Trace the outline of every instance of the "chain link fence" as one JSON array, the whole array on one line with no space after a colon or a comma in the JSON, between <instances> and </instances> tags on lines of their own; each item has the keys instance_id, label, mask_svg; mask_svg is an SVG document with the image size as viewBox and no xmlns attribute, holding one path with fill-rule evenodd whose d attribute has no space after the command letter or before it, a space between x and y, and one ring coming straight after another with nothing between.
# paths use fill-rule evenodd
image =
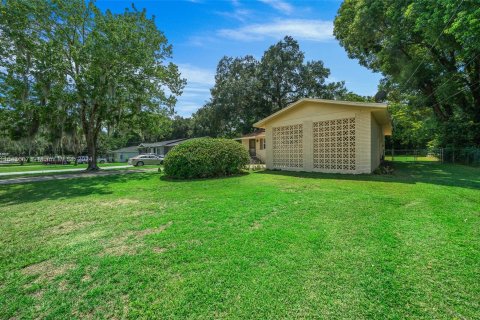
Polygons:
<instances>
[{"instance_id":1,"label":"chain link fence","mask_svg":"<svg viewBox=\"0 0 480 320\"><path fill-rule=\"evenodd\" d=\"M388 161L411 162L426 162L449 163L456 163L476 166L480 166L480 148L446 148L424 149L386 149L384 158Z\"/></svg>"}]
</instances>

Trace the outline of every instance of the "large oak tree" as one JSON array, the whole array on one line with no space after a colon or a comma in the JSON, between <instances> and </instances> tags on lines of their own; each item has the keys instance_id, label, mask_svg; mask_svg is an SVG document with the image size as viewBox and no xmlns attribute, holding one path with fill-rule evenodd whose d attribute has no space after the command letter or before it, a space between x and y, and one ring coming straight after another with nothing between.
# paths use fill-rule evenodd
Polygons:
<instances>
[{"instance_id":1,"label":"large oak tree","mask_svg":"<svg viewBox=\"0 0 480 320\"><path fill-rule=\"evenodd\" d=\"M298 99L306 97L332 99L345 97L347 93L343 82L328 82L330 70L324 66L323 61L305 61L304 53L300 49L298 42L289 36L281 40L267 49L260 60L248 55L244 57L223 57L218 64L215 79L215 84L211 91L212 99L193 116L194 133L207 133L211 135L234 136L251 131L253 123L285 107Z\"/></svg>"},{"instance_id":2,"label":"large oak tree","mask_svg":"<svg viewBox=\"0 0 480 320\"><path fill-rule=\"evenodd\" d=\"M359 59L360 64L385 75L387 85L398 99L396 102L408 103L412 108L429 108L437 120L439 133L443 138L442 144L480 144L480 7L477 0L444 0L440 1L418 0L393 1L389 0L345 0L341 5L334 23L334 34L351 58Z\"/></svg>"},{"instance_id":3,"label":"large oak tree","mask_svg":"<svg viewBox=\"0 0 480 320\"><path fill-rule=\"evenodd\" d=\"M145 11L139 11L133 7L120 14L100 11L93 3L82 0L42 0L36 1L6 0L1 2L0 15L1 50L0 54L1 92L6 98L0 107L13 113L34 114L43 112L45 121L52 121L51 114L64 111L67 116L77 118L85 137L89 159L88 170L98 170L96 160L99 135L105 128L144 114L164 114L165 110L172 111L177 95L181 94L185 81L180 76L177 66L167 62L171 56L172 50L164 34L158 30L153 19L148 17Z\"/></svg>"}]
</instances>

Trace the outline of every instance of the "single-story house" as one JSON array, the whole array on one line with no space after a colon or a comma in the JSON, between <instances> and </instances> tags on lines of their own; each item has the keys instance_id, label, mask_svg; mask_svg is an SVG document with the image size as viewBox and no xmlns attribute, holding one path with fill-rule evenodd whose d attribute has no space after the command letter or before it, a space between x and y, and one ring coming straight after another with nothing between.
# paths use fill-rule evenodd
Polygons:
<instances>
[{"instance_id":1,"label":"single-story house","mask_svg":"<svg viewBox=\"0 0 480 320\"><path fill-rule=\"evenodd\" d=\"M111 150L111 154L113 154L113 158L114 162L126 162L131 158L136 156L140 154L139 153L138 146L130 146L132 147L127 147L112 151Z\"/></svg>"},{"instance_id":2,"label":"single-story house","mask_svg":"<svg viewBox=\"0 0 480 320\"><path fill-rule=\"evenodd\" d=\"M249 153L252 158L256 158L265 164L266 160L266 152L265 145L266 147L265 138L265 129L258 129L252 133L244 135L240 138L234 139L241 142L243 146L247 149Z\"/></svg>"},{"instance_id":3,"label":"single-story house","mask_svg":"<svg viewBox=\"0 0 480 320\"><path fill-rule=\"evenodd\" d=\"M392 127L386 104L342 101L317 99L302 99L255 123L254 127L265 130L263 143L260 143L263 135L259 134L241 141L248 140L248 149L257 152L263 150L267 169L275 169L295 171L308 171L342 173L371 173L379 166L384 153L384 136L391 135ZM257 139L259 144L263 149L257 148Z\"/></svg>"},{"instance_id":4,"label":"single-story house","mask_svg":"<svg viewBox=\"0 0 480 320\"><path fill-rule=\"evenodd\" d=\"M183 139L178 139L162 141L158 142L150 143L142 143L138 146L140 154L146 154L151 153L159 155L166 155L173 147L186 141L190 139L187 138L181 138Z\"/></svg>"}]
</instances>

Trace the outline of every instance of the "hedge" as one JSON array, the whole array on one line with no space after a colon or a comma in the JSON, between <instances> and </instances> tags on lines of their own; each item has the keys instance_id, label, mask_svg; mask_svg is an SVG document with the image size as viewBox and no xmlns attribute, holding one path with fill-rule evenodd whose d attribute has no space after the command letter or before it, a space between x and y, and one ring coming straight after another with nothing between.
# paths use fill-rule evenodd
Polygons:
<instances>
[{"instance_id":1,"label":"hedge","mask_svg":"<svg viewBox=\"0 0 480 320\"><path fill-rule=\"evenodd\" d=\"M165 173L168 177L182 179L202 178L226 176L239 173L249 163L249 156L247 150L239 143L235 141L227 139L207 138L196 138L183 143L173 148L166 156L164 160L164 169Z\"/></svg>"}]
</instances>

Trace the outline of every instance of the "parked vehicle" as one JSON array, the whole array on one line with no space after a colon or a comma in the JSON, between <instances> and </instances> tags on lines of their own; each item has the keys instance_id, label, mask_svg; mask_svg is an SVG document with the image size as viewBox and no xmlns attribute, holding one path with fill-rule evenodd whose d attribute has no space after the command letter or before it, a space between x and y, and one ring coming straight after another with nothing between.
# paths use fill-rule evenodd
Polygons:
<instances>
[{"instance_id":1,"label":"parked vehicle","mask_svg":"<svg viewBox=\"0 0 480 320\"><path fill-rule=\"evenodd\" d=\"M159 165L163 163L164 157L163 155L145 154L144 154L128 159L128 163L134 166L153 165Z\"/></svg>"},{"instance_id":2,"label":"parked vehicle","mask_svg":"<svg viewBox=\"0 0 480 320\"><path fill-rule=\"evenodd\" d=\"M7 165L16 164L23 165L26 161L26 159L22 157L13 157L9 158L5 157L0 157L0 165Z\"/></svg>"},{"instance_id":3,"label":"parked vehicle","mask_svg":"<svg viewBox=\"0 0 480 320\"><path fill-rule=\"evenodd\" d=\"M86 164L88 163L89 157L87 156L80 156L78 157L77 158L77 164ZM103 157L97 157L97 163L98 163L102 164L107 162L107 159Z\"/></svg>"},{"instance_id":4,"label":"parked vehicle","mask_svg":"<svg viewBox=\"0 0 480 320\"><path fill-rule=\"evenodd\" d=\"M64 165L72 163L67 159L65 158L56 157L52 157L54 158L47 158L42 161L43 164L46 165L60 164Z\"/></svg>"}]
</instances>

